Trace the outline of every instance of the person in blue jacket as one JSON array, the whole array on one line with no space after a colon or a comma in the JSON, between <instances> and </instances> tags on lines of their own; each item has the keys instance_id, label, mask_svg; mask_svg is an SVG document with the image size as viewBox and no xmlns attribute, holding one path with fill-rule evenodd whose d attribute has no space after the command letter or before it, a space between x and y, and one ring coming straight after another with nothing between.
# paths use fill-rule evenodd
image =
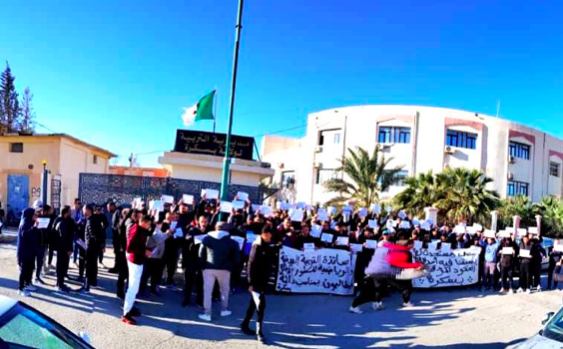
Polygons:
<instances>
[{"instance_id":1,"label":"person in blue jacket","mask_svg":"<svg viewBox=\"0 0 563 349\"><path fill-rule=\"evenodd\" d=\"M486 241L485 252L484 261L485 259L485 265L483 276L482 285L486 290L490 290L492 285L494 291L497 287L497 278L495 277L496 271L496 266L498 259L499 242L493 237L488 237Z\"/></svg>"},{"instance_id":2,"label":"person in blue jacket","mask_svg":"<svg viewBox=\"0 0 563 349\"><path fill-rule=\"evenodd\" d=\"M18 294L25 297L30 296L30 291L34 291L35 289L31 282L34 269L37 246L39 243L38 238L40 233L36 227L37 214L33 208L26 208L23 213L18 232L17 249L17 256L20 267L19 287Z\"/></svg>"}]
</instances>

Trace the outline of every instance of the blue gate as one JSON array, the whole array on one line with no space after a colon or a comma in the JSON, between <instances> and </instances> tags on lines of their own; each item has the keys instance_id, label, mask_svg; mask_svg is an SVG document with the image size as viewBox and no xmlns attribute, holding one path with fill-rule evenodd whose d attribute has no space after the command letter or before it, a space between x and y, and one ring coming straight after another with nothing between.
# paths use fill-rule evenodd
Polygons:
<instances>
[{"instance_id":1,"label":"blue gate","mask_svg":"<svg viewBox=\"0 0 563 349\"><path fill-rule=\"evenodd\" d=\"M14 175L8 174L8 194L7 207L8 211L7 215L9 224L18 224L23 210L27 208L29 204L29 177L26 175Z\"/></svg>"}]
</instances>

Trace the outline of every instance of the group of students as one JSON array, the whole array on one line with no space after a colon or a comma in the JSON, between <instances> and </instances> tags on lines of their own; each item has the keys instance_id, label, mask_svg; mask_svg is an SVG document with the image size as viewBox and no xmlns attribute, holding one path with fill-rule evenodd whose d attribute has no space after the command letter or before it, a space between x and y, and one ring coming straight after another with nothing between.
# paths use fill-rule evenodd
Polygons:
<instances>
[{"instance_id":1,"label":"group of students","mask_svg":"<svg viewBox=\"0 0 563 349\"><path fill-rule=\"evenodd\" d=\"M221 299L221 316L229 316L229 293L245 286L250 293L250 304L240 330L264 340L263 323L266 304L265 294L271 279L276 273L279 248L285 246L297 249L314 248L352 249L357 254L355 274L356 297L349 311L361 314L360 305L371 301L375 310L383 308L382 298L392 286L402 293L404 306L411 306L412 277L421 275L425 267L414 261L410 250L416 240L425 245L437 242L450 244L452 249L478 246L482 249L479 268L483 287L495 286L500 278L503 290L513 290L513 270L520 272L520 290L529 291L531 285L539 289L539 273L543 251L538 238L526 235L518 245L515 238L504 238L500 241L485 237L482 232L459 234L450 226L437 227L411 220L401 215L354 212L335 214L331 217L322 217L313 211L306 213L297 221L288 209L279 209L264 215L246 200L243 209L234 209L223 218L219 203L204 196L196 203L179 202L164 205L162 210L148 209L145 203L135 202L132 207L118 209L113 201L104 206L84 205L77 199L72 207L64 207L56 218L48 205L34 205L23 212L18 235L18 263L20 267L20 295L27 296L36 289L32 282L33 270L37 271L35 282L42 283L41 274L44 264L50 265L56 251L57 288L61 292L71 291L65 284L71 257L78 262L78 279L83 285L77 292L89 293L91 287L97 287L98 263L103 260L107 234L111 233L116 265L108 271L118 274L116 296L124 301L122 322L136 325L136 318L142 314L134 305L138 292L160 295L159 287L176 288L174 278L181 258L184 282L182 307L190 306L195 292L195 304L204 310L199 319L212 321L212 299ZM250 331L250 322L256 311L258 318L256 331ZM49 226L39 228L38 218L49 217ZM518 257L521 249L530 250L529 257ZM513 247L513 255L503 254L503 247ZM416 271L405 277L404 270Z\"/></svg>"}]
</instances>

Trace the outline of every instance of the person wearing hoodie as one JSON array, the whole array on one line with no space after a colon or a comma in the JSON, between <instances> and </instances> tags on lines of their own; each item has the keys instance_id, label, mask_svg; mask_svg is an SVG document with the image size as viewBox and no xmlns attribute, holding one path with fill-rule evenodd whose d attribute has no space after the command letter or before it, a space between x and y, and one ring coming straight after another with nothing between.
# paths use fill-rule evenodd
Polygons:
<instances>
[{"instance_id":1,"label":"person wearing hoodie","mask_svg":"<svg viewBox=\"0 0 563 349\"><path fill-rule=\"evenodd\" d=\"M57 283L58 291L67 293L71 290L65 285L64 280L67 275L71 256L73 252L73 240L75 228L75 223L71 216L71 210L69 206L65 206L62 210L61 215L56 220L54 224L54 230L57 234L57 260L56 264L57 278Z\"/></svg>"},{"instance_id":2,"label":"person wearing hoodie","mask_svg":"<svg viewBox=\"0 0 563 349\"><path fill-rule=\"evenodd\" d=\"M146 249L147 240L149 235L152 224L152 218L148 216L144 216L140 219L138 224L134 224L130 227L127 239L127 245L126 250L127 254L128 274L129 285L124 301L122 322L131 325L136 325L136 320L132 317L141 316L140 311L133 307L140 286L144 263L151 256L151 252Z\"/></svg>"},{"instance_id":3,"label":"person wearing hoodie","mask_svg":"<svg viewBox=\"0 0 563 349\"><path fill-rule=\"evenodd\" d=\"M366 274L371 277L373 282L366 282L358 295L354 300L349 310L351 313L360 314L364 312L358 307L362 304L372 301L375 294L375 302L372 303L374 310L379 310L384 309L382 300L384 292L388 285L394 286L402 293L403 301L403 307L412 307L410 300L412 292L412 284L409 278L420 276L424 266L420 263L416 262L412 262L412 256L410 250L414 245L413 240L406 240L403 245L388 242L383 244L376 249L370 263L366 269ZM419 273L410 273L412 276L402 276L406 272L421 272Z\"/></svg>"},{"instance_id":4,"label":"person wearing hoodie","mask_svg":"<svg viewBox=\"0 0 563 349\"><path fill-rule=\"evenodd\" d=\"M265 338L263 331L263 323L266 305L266 299L265 294L271 272L271 266L274 264L275 252L271 244L272 236L272 228L269 226L265 226L262 231L260 236L253 243L249 257L247 268L247 273L249 289L251 296L249 306L247 310L246 315L241 325L241 329L245 334L252 335L256 335L258 340L264 342ZM251 331L249 325L254 314L257 310L257 315L256 332Z\"/></svg>"},{"instance_id":5,"label":"person wearing hoodie","mask_svg":"<svg viewBox=\"0 0 563 349\"><path fill-rule=\"evenodd\" d=\"M511 294L514 292L513 289L514 282L513 279L513 271L517 264L518 249L518 245L516 244L514 234L509 238L507 237L502 240L500 248L498 252L500 258L501 278L501 288L500 293L507 292ZM505 251L504 248L508 248ZM512 251L509 251L511 247Z\"/></svg>"},{"instance_id":6,"label":"person wearing hoodie","mask_svg":"<svg viewBox=\"0 0 563 349\"><path fill-rule=\"evenodd\" d=\"M167 223L161 221L157 223L156 227L153 234L149 236L147 243L147 249L151 251L151 255L147 260L145 264L141 281L141 285L140 288L143 293L147 285L147 281L150 279L150 293L157 296L161 296L157 287L160 283L162 274L162 269L161 264L163 263L163 259L165 247L165 241L173 236Z\"/></svg>"},{"instance_id":7,"label":"person wearing hoodie","mask_svg":"<svg viewBox=\"0 0 563 349\"><path fill-rule=\"evenodd\" d=\"M23 211L22 217L18 231L17 244L17 257L20 270L18 294L25 297L30 296L30 291L35 291L36 289L31 283L34 268L39 235L39 231L36 227L37 223L36 222L37 217L34 208L28 208Z\"/></svg>"},{"instance_id":8,"label":"person wearing hoodie","mask_svg":"<svg viewBox=\"0 0 563 349\"><path fill-rule=\"evenodd\" d=\"M83 210L84 215L86 219L85 232L86 258L86 276L83 288L80 291L88 294L91 286L98 287L98 282L97 278L98 272L98 262L99 256L105 245L105 228L104 223L105 217L100 214L94 214L92 205L86 205Z\"/></svg>"},{"instance_id":9,"label":"person wearing hoodie","mask_svg":"<svg viewBox=\"0 0 563 349\"><path fill-rule=\"evenodd\" d=\"M499 243L495 238L489 237L487 240L487 244L485 247L485 267L482 282L482 286L486 290L490 290L492 286L494 291L497 286L497 281L495 277L496 271L496 266L498 258Z\"/></svg>"},{"instance_id":10,"label":"person wearing hoodie","mask_svg":"<svg viewBox=\"0 0 563 349\"><path fill-rule=\"evenodd\" d=\"M561 261L563 256L563 252L554 248L549 254L548 275L547 288L548 290L552 289L552 285L557 290L558 282L557 278L554 281L554 273L556 270L560 270ZM557 245L557 240L556 243Z\"/></svg>"},{"instance_id":11,"label":"person wearing hoodie","mask_svg":"<svg viewBox=\"0 0 563 349\"><path fill-rule=\"evenodd\" d=\"M531 293L532 282L531 273L532 258L540 253L537 250L537 245L532 242L529 235L524 235L520 243L519 248L519 258L520 262L519 277L519 286L518 293L526 292L527 293Z\"/></svg>"},{"instance_id":12,"label":"person wearing hoodie","mask_svg":"<svg viewBox=\"0 0 563 349\"><path fill-rule=\"evenodd\" d=\"M228 308L231 272L235 266L239 263L240 255L239 245L236 241L232 240L229 233L231 226L225 222L219 222L216 226L216 230L208 234L202 241L199 253L199 258L203 272L204 288L204 314L199 315L200 320L211 321L212 305L212 294L216 280L220 287L222 306L221 316L225 317L233 314Z\"/></svg>"}]
</instances>

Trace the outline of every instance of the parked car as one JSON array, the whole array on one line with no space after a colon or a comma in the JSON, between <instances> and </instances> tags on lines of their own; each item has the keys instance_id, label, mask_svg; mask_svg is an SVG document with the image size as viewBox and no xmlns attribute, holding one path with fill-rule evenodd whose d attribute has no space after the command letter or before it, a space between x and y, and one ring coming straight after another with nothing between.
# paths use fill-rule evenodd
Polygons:
<instances>
[{"instance_id":1,"label":"parked car","mask_svg":"<svg viewBox=\"0 0 563 349\"><path fill-rule=\"evenodd\" d=\"M543 328L539 332L539 333L517 346L516 349L529 349L533 348L538 349L548 349L555 348L559 349L563 347L563 306L557 313L551 312L546 315L542 321Z\"/></svg>"},{"instance_id":2,"label":"parked car","mask_svg":"<svg viewBox=\"0 0 563 349\"><path fill-rule=\"evenodd\" d=\"M32 348L47 349L94 349L89 343L89 337L86 334L76 335L52 319L33 308L19 301L0 295L0 349L28 349Z\"/></svg>"}]
</instances>

